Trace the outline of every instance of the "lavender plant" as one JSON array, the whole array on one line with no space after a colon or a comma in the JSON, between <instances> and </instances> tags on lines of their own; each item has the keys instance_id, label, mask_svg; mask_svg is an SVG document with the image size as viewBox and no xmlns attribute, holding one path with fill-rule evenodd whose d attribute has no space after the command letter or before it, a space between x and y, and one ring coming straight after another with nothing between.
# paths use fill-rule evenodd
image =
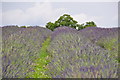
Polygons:
<instances>
[{"instance_id":1,"label":"lavender plant","mask_svg":"<svg viewBox=\"0 0 120 80\"><path fill-rule=\"evenodd\" d=\"M40 52L41 52L40 49L42 46L42 44L51 33L51 31L47 29L43 28L24 28L26 29L22 29L18 32L14 34L11 34L7 39L5 38L3 39L2 46L2 70L3 74L2 77L5 78L25 78L27 75L27 73L34 72L34 68L31 66L35 64L35 60L39 58Z\"/></svg>"},{"instance_id":2,"label":"lavender plant","mask_svg":"<svg viewBox=\"0 0 120 80\"><path fill-rule=\"evenodd\" d=\"M118 55L118 28L114 28L110 29L93 27L88 27L82 30L77 31L76 29L71 28L63 26L62 27L56 28L53 32L45 28L38 27L20 28L14 28L14 30L11 28L4 27L3 29L3 33L2 52L2 63L2 73L3 71L2 77L5 78L25 78L26 76L30 78L52 77L53 78L116 78L118 77L117 73L118 65L118 60L116 60L116 59ZM7 31L9 33L4 33ZM51 39L49 38L47 37L51 37ZM48 61L46 59L47 57ZM8 31L11 30L13 31Z\"/></svg>"},{"instance_id":3,"label":"lavender plant","mask_svg":"<svg viewBox=\"0 0 120 80\"><path fill-rule=\"evenodd\" d=\"M52 42L51 42L49 47L48 49L49 53L51 53L51 61L48 66L49 70L49 71L45 73L53 77L54 78L114 78L118 77L117 74L117 72L118 62L114 60L116 59L110 55L111 51L107 50L103 48L102 48L94 43L91 42L91 39L90 39L85 36L80 33L82 32L72 32L70 28L69 30L67 27L67 31L63 29L59 32L59 30L54 32L52 36L53 36ZM116 55L117 55L117 53L113 54ZM57 35L54 35L55 34Z\"/></svg>"}]
</instances>

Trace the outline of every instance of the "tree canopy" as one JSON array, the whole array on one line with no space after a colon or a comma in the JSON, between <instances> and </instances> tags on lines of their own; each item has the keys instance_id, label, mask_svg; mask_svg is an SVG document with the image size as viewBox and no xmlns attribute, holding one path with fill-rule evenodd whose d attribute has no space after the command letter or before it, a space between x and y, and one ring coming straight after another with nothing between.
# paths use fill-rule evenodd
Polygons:
<instances>
[{"instance_id":1,"label":"tree canopy","mask_svg":"<svg viewBox=\"0 0 120 80\"><path fill-rule=\"evenodd\" d=\"M89 22L86 22L86 24L77 24L79 23L70 16L71 15L65 14L63 16L59 16L61 17L56 21L54 23L50 22L49 21L46 25L46 29L47 28L53 31L55 28L63 26L66 26L80 30L85 28L88 27L96 27L96 25L93 21Z\"/></svg>"}]
</instances>

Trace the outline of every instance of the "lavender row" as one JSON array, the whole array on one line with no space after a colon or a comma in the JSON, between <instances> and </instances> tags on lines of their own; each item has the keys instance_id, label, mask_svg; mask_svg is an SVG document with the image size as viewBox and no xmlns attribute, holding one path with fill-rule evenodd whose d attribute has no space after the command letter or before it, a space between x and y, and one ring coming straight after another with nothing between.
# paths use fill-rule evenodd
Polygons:
<instances>
[{"instance_id":1,"label":"lavender row","mask_svg":"<svg viewBox=\"0 0 120 80\"><path fill-rule=\"evenodd\" d=\"M48 50L51 54L52 58L51 56L52 61L50 62L48 66L49 70L50 71L45 73L55 78L114 78L118 77L117 74L118 62L115 60L117 56L115 57L111 54L117 55L117 51L116 53L114 53L110 50L105 49L98 45L90 41L92 40L82 34L78 32L73 32L70 30L65 31L63 30L59 32L59 30L53 33L53 38L51 43L48 49ZM93 35L91 34L87 34L91 36ZM103 36L102 34L101 36ZM54 35L55 34L57 35Z\"/></svg>"},{"instance_id":2,"label":"lavender row","mask_svg":"<svg viewBox=\"0 0 120 80\"><path fill-rule=\"evenodd\" d=\"M14 33L16 34L11 34L6 40L5 37L2 43L2 62L3 60L2 65L2 70L3 74L2 77L5 78L25 78L29 72L34 72L34 68L31 66L34 65L34 61L39 58L40 49L42 46L42 44L47 37L50 36L51 32L50 30L43 28L25 28L27 29L22 29L18 32Z\"/></svg>"}]
</instances>

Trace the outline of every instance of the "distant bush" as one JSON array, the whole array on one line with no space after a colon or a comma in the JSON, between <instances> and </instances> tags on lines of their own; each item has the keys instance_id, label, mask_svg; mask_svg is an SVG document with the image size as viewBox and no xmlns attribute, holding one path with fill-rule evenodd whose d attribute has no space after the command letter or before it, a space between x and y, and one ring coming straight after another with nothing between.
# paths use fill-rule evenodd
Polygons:
<instances>
[{"instance_id":1,"label":"distant bush","mask_svg":"<svg viewBox=\"0 0 120 80\"><path fill-rule=\"evenodd\" d=\"M88 22L85 23L87 24L77 24L78 30L85 29L83 28L90 27L96 27L97 25L92 21Z\"/></svg>"},{"instance_id":2,"label":"distant bush","mask_svg":"<svg viewBox=\"0 0 120 80\"><path fill-rule=\"evenodd\" d=\"M77 24L79 23L70 16L71 15L65 14L63 16L59 16L61 17L56 21L54 23L50 22L49 21L46 25L46 29L47 28L53 31L55 28L63 26L66 26L77 29L78 27L78 30L88 27L96 27L96 25L93 21L89 22L86 22L85 26L84 24Z\"/></svg>"},{"instance_id":3,"label":"distant bush","mask_svg":"<svg viewBox=\"0 0 120 80\"><path fill-rule=\"evenodd\" d=\"M26 28L26 26L19 26L22 28Z\"/></svg>"}]
</instances>

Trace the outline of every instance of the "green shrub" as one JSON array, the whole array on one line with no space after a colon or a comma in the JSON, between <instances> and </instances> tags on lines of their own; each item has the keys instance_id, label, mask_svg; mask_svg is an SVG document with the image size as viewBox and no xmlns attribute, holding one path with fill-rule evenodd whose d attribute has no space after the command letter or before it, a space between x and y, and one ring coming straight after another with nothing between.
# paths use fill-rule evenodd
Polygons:
<instances>
[{"instance_id":1,"label":"green shrub","mask_svg":"<svg viewBox=\"0 0 120 80\"><path fill-rule=\"evenodd\" d=\"M22 28L26 28L26 26L19 26Z\"/></svg>"}]
</instances>

